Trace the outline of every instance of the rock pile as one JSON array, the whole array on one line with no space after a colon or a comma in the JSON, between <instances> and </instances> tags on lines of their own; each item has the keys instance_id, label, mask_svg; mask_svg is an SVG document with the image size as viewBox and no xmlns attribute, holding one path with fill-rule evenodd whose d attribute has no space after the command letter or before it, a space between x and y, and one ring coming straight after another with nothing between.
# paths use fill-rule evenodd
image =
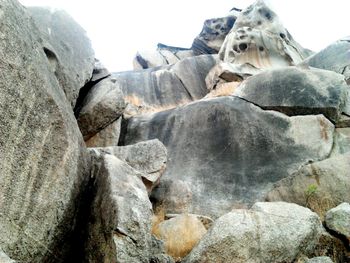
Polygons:
<instances>
[{"instance_id":1,"label":"rock pile","mask_svg":"<svg viewBox=\"0 0 350 263\"><path fill-rule=\"evenodd\" d=\"M111 73L97 60L83 29L65 11L24 7L14 0L1 0L0 7L0 68L0 159L0 262L81 262L162 263L233 262L350 262L350 205L350 86L350 38L344 37L318 53L309 51L296 42L274 12L261 0L244 10L234 9L225 17L206 20L201 32L194 40L190 49L159 44L155 52L138 52L134 60L135 71Z\"/></svg>"}]
</instances>

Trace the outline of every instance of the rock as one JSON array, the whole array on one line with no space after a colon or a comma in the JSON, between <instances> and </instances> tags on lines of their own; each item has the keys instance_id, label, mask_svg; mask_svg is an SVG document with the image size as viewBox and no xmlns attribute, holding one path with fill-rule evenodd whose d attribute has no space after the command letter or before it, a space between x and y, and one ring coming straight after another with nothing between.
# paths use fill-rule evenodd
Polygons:
<instances>
[{"instance_id":1,"label":"rock","mask_svg":"<svg viewBox=\"0 0 350 263\"><path fill-rule=\"evenodd\" d=\"M78 117L77 121L85 140L87 140L100 131L117 120L122 114L126 106L123 93L118 85L114 81L108 78L97 83L89 92L84 100L83 105Z\"/></svg>"},{"instance_id":2,"label":"rock","mask_svg":"<svg viewBox=\"0 0 350 263\"><path fill-rule=\"evenodd\" d=\"M62 10L53 10L48 8L38 7L29 7L28 9L41 32L37 35L43 40L41 44L50 63L50 69L55 75L61 87L64 91L68 100L74 108L80 89L89 81L92 75L94 64L94 52L83 28L74 21L72 17Z\"/></svg>"},{"instance_id":3,"label":"rock","mask_svg":"<svg viewBox=\"0 0 350 263\"><path fill-rule=\"evenodd\" d=\"M222 97L195 102L172 110L136 117L129 119L125 141L126 145L157 138L167 147L168 155L167 168L160 184L151 196L161 202L170 203L178 198L177 190L173 191L174 196L171 195L171 182L183 181L187 188L188 197L183 197L182 207L174 211L169 209L165 213L181 213L186 212L216 217L228 211L234 206L250 204L263 197L270 188L272 183L276 182L292 173L309 160L322 160L328 157L332 147L334 126L322 115L288 117L278 112L262 110L254 105L236 97ZM186 187L174 187L179 190ZM164 195L167 200L161 200Z\"/></svg>"},{"instance_id":4,"label":"rock","mask_svg":"<svg viewBox=\"0 0 350 263\"><path fill-rule=\"evenodd\" d=\"M188 58L183 60L174 65L161 68L156 68L139 71L134 71L117 73L113 73L112 77L116 84L120 86L125 96L125 100L135 108L128 112L134 114L138 114L148 112L156 112L164 110L188 103L194 100L203 98L208 93L205 82L205 77L209 71L216 62L215 58L212 54Z\"/></svg>"},{"instance_id":5,"label":"rock","mask_svg":"<svg viewBox=\"0 0 350 263\"><path fill-rule=\"evenodd\" d=\"M306 263L333 263L332 259L328 257L324 256L320 256L322 257L317 257L307 260Z\"/></svg>"},{"instance_id":6,"label":"rock","mask_svg":"<svg viewBox=\"0 0 350 263\"><path fill-rule=\"evenodd\" d=\"M243 82L234 92L233 95L238 96L263 108L269 110L275 110L281 112L290 116L301 115L322 114L333 122L337 122L345 106L346 99L348 95L348 87L344 80L343 76L329 71L316 69L306 69L293 67L284 68L266 71L251 77Z\"/></svg>"},{"instance_id":7,"label":"rock","mask_svg":"<svg viewBox=\"0 0 350 263\"><path fill-rule=\"evenodd\" d=\"M122 119L121 117L115 121L102 130L100 131L92 137L88 139L85 143L87 147L101 147L116 146L118 145L121 129L121 125Z\"/></svg>"},{"instance_id":8,"label":"rock","mask_svg":"<svg viewBox=\"0 0 350 263\"><path fill-rule=\"evenodd\" d=\"M350 79L350 62L349 58L350 46L350 36L339 40L317 53L307 58L302 64L306 64L312 67L333 71L344 75L346 80L349 81Z\"/></svg>"},{"instance_id":9,"label":"rock","mask_svg":"<svg viewBox=\"0 0 350 263\"><path fill-rule=\"evenodd\" d=\"M275 203L256 203L251 210L236 210L224 215L214 222L213 226L201 240L199 243L182 262L186 263L195 262L233 262L237 263L244 262L294 262L301 253L306 254L310 254L317 245L319 239L323 231L322 225L319 217L308 209L292 204L279 202Z\"/></svg>"},{"instance_id":10,"label":"rock","mask_svg":"<svg viewBox=\"0 0 350 263\"><path fill-rule=\"evenodd\" d=\"M148 197L146 189L141 180L140 174L130 166L113 156L108 154L95 157L93 174L94 178L95 197L91 206L91 215L87 222L89 222L88 231L89 235L85 247L85 257L84 262L149 262L149 252L151 248L152 241L151 234L152 212L152 207Z\"/></svg>"},{"instance_id":11,"label":"rock","mask_svg":"<svg viewBox=\"0 0 350 263\"><path fill-rule=\"evenodd\" d=\"M54 74L50 69L50 55L37 40L41 34L26 9L16 1L4 0L1 3L0 19L1 37L0 52L1 56L0 93L0 154L1 158L0 167L1 172L0 181L0 243L3 250L11 258L19 262L66 262L65 258L75 238L73 232L77 225L77 214L81 199L81 194L86 185L89 176L88 155L83 145L83 141L70 105ZM67 21L61 25L75 26ZM52 27L52 35L56 29Z\"/></svg>"},{"instance_id":12,"label":"rock","mask_svg":"<svg viewBox=\"0 0 350 263\"><path fill-rule=\"evenodd\" d=\"M335 132L333 149L332 150L331 157L349 152L350 152L350 128L336 128Z\"/></svg>"},{"instance_id":13,"label":"rock","mask_svg":"<svg viewBox=\"0 0 350 263\"><path fill-rule=\"evenodd\" d=\"M336 207L330 210L326 213L325 220L327 228L347 238L350 243L350 203L344 203L346 202L342 203Z\"/></svg>"},{"instance_id":14,"label":"rock","mask_svg":"<svg viewBox=\"0 0 350 263\"><path fill-rule=\"evenodd\" d=\"M172 257L165 253L164 242L160 240L153 235L152 236L152 247L150 253L151 257L149 262L152 263L174 263L174 261Z\"/></svg>"},{"instance_id":15,"label":"rock","mask_svg":"<svg viewBox=\"0 0 350 263\"><path fill-rule=\"evenodd\" d=\"M191 48L195 55L208 54L218 54L227 34L229 33L235 22L237 15L232 13L225 17L215 18L206 20L203 25L202 31L194 40Z\"/></svg>"},{"instance_id":16,"label":"rock","mask_svg":"<svg viewBox=\"0 0 350 263\"><path fill-rule=\"evenodd\" d=\"M156 226L155 235L159 238L164 241L167 254L171 255L174 259L178 260L186 256L200 240L206 232L206 229L199 219L194 215L183 214L170 219L166 220L162 222Z\"/></svg>"},{"instance_id":17,"label":"rock","mask_svg":"<svg viewBox=\"0 0 350 263\"><path fill-rule=\"evenodd\" d=\"M92 76L90 81L93 82L97 82L101 80L110 76L110 73L106 67L97 59L95 59L94 64L94 66Z\"/></svg>"},{"instance_id":18,"label":"rock","mask_svg":"<svg viewBox=\"0 0 350 263\"><path fill-rule=\"evenodd\" d=\"M227 35L219 53L219 58L225 62L236 64L249 64L258 69L275 68L299 64L306 56L303 48L295 41L287 30L283 26L278 17L264 2L259 0L244 10L238 15L231 32Z\"/></svg>"},{"instance_id":19,"label":"rock","mask_svg":"<svg viewBox=\"0 0 350 263\"><path fill-rule=\"evenodd\" d=\"M11 259L3 252L1 248L0 249L0 262L3 263L15 263L17 262Z\"/></svg>"},{"instance_id":20,"label":"rock","mask_svg":"<svg viewBox=\"0 0 350 263\"><path fill-rule=\"evenodd\" d=\"M336 206L342 202L350 202L350 191L349 193L350 181L349 173L350 169L350 154L344 154L328 159L319 162L315 162L302 167L296 172L289 177L281 180L274 187L267 195L267 201L283 201L290 202L309 207L311 209L316 212L322 217L331 208Z\"/></svg>"},{"instance_id":21,"label":"rock","mask_svg":"<svg viewBox=\"0 0 350 263\"><path fill-rule=\"evenodd\" d=\"M158 140L154 139L149 141L141 142L133 145L98 148L95 149L103 153L111 154L115 156L119 159L127 163L136 170L142 173L142 178L149 192L159 183L160 178L164 172L166 167L167 157L167 151L164 145Z\"/></svg>"}]
</instances>

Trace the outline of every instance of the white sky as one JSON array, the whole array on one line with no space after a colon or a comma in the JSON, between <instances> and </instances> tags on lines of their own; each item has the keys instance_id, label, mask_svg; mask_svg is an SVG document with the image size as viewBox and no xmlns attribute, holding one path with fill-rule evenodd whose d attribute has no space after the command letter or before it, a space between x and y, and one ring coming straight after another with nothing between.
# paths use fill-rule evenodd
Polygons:
<instances>
[{"instance_id":1,"label":"white sky","mask_svg":"<svg viewBox=\"0 0 350 263\"><path fill-rule=\"evenodd\" d=\"M65 9L87 32L92 42L97 57L111 71L118 71L131 70L134 56L138 50L155 50L158 42L169 45L183 47L190 47L194 38L201 31L204 20L210 18L225 16L232 7L244 8L254 1L250 0L224 0L206 1L184 0L100 0L96 1L88 0L19 0L24 5L50 6ZM350 35L350 23L349 18L350 0L268 0L270 4L294 38L304 47L317 51L323 48L332 42L342 37Z\"/></svg>"}]
</instances>

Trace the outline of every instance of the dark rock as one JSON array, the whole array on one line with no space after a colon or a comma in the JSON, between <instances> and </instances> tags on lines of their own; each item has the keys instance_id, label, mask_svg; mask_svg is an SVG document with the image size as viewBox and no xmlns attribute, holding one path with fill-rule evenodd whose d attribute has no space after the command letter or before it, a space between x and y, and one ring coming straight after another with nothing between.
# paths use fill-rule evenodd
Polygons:
<instances>
[{"instance_id":1,"label":"dark rock","mask_svg":"<svg viewBox=\"0 0 350 263\"><path fill-rule=\"evenodd\" d=\"M321 160L326 158L330 153L332 147L334 126L325 118L321 115L288 117L280 113L271 111L264 111L250 103L236 97L224 97L215 99L199 101L186 106L158 113L130 118L125 141L127 145L150 139L159 139L167 147L168 153L167 168L163 178L174 182L181 180L187 184L193 195L189 205L189 212L217 217L234 206L250 204L256 200L263 197L263 193L269 190L271 184L287 176L309 160ZM157 190L171 200L167 187L161 183ZM179 211L167 211L167 213L179 213ZM156 193L153 198L158 199Z\"/></svg>"},{"instance_id":2,"label":"dark rock","mask_svg":"<svg viewBox=\"0 0 350 263\"><path fill-rule=\"evenodd\" d=\"M95 59L93 71L92 76L90 81L93 82L97 82L109 76L110 76L110 72L108 70L99 60Z\"/></svg>"},{"instance_id":3,"label":"dark rock","mask_svg":"<svg viewBox=\"0 0 350 263\"><path fill-rule=\"evenodd\" d=\"M337 122L345 106L346 99L348 95L348 87L344 80L343 76L330 71L315 69L306 69L293 67L284 68L266 71L251 77L246 80L237 88L233 94L257 105L265 109L278 111L286 114L290 116L316 114L322 114L333 122Z\"/></svg>"},{"instance_id":4,"label":"dark rock","mask_svg":"<svg viewBox=\"0 0 350 263\"><path fill-rule=\"evenodd\" d=\"M29 7L28 9L40 30L38 37L42 40L41 45L50 63L50 69L55 75L61 87L64 91L68 100L74 108L80 89L89 81L92 75L94 64L94 52L83 28L74 21L72 17L62 10L52 10L48 8L38 7Z\"/></svg>"}]
</instances>

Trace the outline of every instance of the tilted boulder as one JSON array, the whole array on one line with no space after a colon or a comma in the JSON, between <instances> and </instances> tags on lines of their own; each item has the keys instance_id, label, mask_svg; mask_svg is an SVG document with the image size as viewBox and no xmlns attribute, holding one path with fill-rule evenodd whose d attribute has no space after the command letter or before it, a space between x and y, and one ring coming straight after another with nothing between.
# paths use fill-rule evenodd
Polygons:
<instances>
[{"instance_id":1,"label":"tilted boulder","mask_svg":"<svg viewBox=\"0 0 350 263\"><path fill-rule=\"evenodd\" d=\"M266 71L251 77L243 82L232 94L238 96L263 108L269 110L275 110L281 112L290 116L301 115L322 114L334 123L336 123L342 114L348 96L350 91L342 75L326 70L299 68L297 67L288 67L284 68Z\"/></svg>"},{"instance_id":2,"label":"tilted boulder","mask_svg":"<svg viewBox=\"0 0 350 263\"><path fill-rule=\"evenodd\" d=\"M248 263L259 262L263 263L278 262L294 262L302 254L311 254L318 243L319 239L322 235L323 229L320 219L317 215L306 208L301 207L295 204L279 202L275 203L256 203L251 210L234 210L224 215L214 222L213 226L201 240L199 243L182 262L187 263L213 262Z\"/></svg>"},{"instance_id":3,"label":"tilted boulder","mask_svg":"<svg viewBox=\"0 0 350 263\"><path fill-rule=\"evenodd\" d=\"M325 217L326 227L330 229L338 234L344 236L350 243L350 204L348 203L343 203L332 209L327 212Z\"/></svg>"},{"instance_id":4,"label":"tilted boulder","mask_svg":"<svg viewBox=\"0 0 350 263\"><path fill-rule=\"evenodd\" d=\"M85 143L87 147L99 147L116 146L118 145L121 131L122 116L115 121L88 139Z\"/></svg>"},{"instance_id":5,"label":"tilted boulder","mask_svg":"<svg viewBox=\"0 0 350 263\"><path fill-rule=\"evenodd\" d=\"M88 157L86 151L83 147L83 141L70 105L54 74L50 69L51 58L49 54L37 40L41 34L26 9L16 1L8 0L2 0L1 5L0 20L1 36L7 40L0 43L1 60L0 91L0 154L1 158L0 167L1 172L0 181L0 246L9 257L19 262L65 262L65 256L71 245L74 237L72 233L76 226L76 216L80 201L81 193L87 183L89 173L88 168ZM56 30L52 26L52 34ZM65 25L69 27L68 21Z\"/></svg>"},{"instance_id":6,"label":"tilted boulder","mask_svg":"<svg viewBox=\"0 0 350 263\"><path fill-rule=\"evenodd\" d=\"M163 188L162 181L184 181L191 190L192 199L187 212L218 217L236 205L245 205L250 204L263 197L270 188L271 184L287 176L310 160L322 160L328 157L332 148L334 127L323 115L288 117L280 113L272 111L265 111L254 105L236 97L223 97L214 99L202 100L171 110L135 117L129 119L125 141L126 145L157 138L167 147L168 155L167 168L158 189L170 198L168 190ZM167 211L167 213L178 213L178 211Z\"/></svg>"},{"instance_id":7,"label":"tilted boulder","mask_svg":"<svg viewBox=\"0 0 350 263\"><path fill-rule=\"evenodd\" d=\"M84 29L74 21L72 17L62 10L57 10L41 7L27 7L30 13L34 19L40 31L37 35L42 41L41 43L50 63L50 69L55 75L61 87L64 91L68 100L74 108L80 90L91 78L94 66L94 52Z\"/></svg>"}]
</instances>

